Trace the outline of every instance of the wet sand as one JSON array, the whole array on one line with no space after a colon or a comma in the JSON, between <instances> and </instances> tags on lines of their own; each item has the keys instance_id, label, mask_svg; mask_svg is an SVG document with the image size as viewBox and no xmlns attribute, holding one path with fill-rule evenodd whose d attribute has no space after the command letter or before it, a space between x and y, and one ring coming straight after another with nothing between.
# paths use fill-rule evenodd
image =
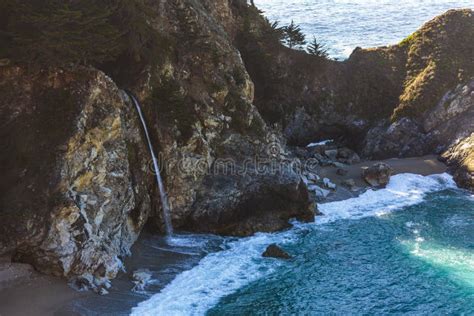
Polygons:
<instances>
[{"instance_id":1,"label":"wet sand","mask_svg":"<svg viewBox=\"0 0 474 316\"><path fill-rule=\"evenodd\" d=\"M113 286L123 288L116 294L112 293L102 297L90 292L78 292L69 287L65 280L42 275L36 272L30 267L26 265L10 264L7 259L0 258L0 316L57 315L77 315L90 313L77 312L64 306L70 306L76 302L85 302L85 306L98 305L103 305L106 310L111 310L106 308L109 304L118 305L124 303L123 299L129 300L133 294L129 294L130 282L120 279L113 282ZM324 167L320 171L320 176L329 178L333 182L338 185L338 190L329 197L328 201L349 198L360 193L347 190L340 185L344 180L353 179L358 187L366 188L367 184L361 178L362 169L372 165L378 161L369 161L345 167L348 173L343 176L337 174L337 168L333 166ZM426 156L417 158L395 159L383 160L394 168L395 174L406 173L413 173L423 175L437 174L446 172L446 166L437 160L437 156ZM143 266L143 258L147 258L155 264L169 260L182 260L179 258L171 259L161 253L142 255L138 254L134 259L142 262L133 265ZM129 304L146 299L146 295L133 297ZM199 258L195 258L188 268L197 263ZM173 277L174 273L167 276L169 282ZM126 305L121 311L129 309ZM103 313L91 313L95 316ZM173 261L170 266L176 265ZM164 281L159 287L164 286ZM123 313L111 313L115 315Z\"/></svg>"},{"instance_id":2,"label":"wet sand","mask_svg":"<svg viewBox=\"0 0 474 316\"><path fill-rule=\"evenodd\" d=\"M333 166L323 167L320 171L321 178L327 177L337 184L341 184L343 180L353 179L356 183L357 186L364 187L367 185L361 176L363 168L369 167L378 162L384 162L391 166L394 170L394 174L409 173L417 174L425 176L433 174L439 174L447 171L446 165L438 160L437 156L431 155L422 157L397 159L392 159L377 161L367 161L345 167L348 172L346 175L342 176L337 174L338 168Z\"/></svg>"},{"instance_id":3,"label":"wet sand","mask_svg":"<svg viewBox=\"0 0 474 316\"><path fill-rule=\"evenodd\" d=\"M3 263L0 263L0 315L2 316L57 315L61 315L58 311L67 302L93 294L82 292L78 292L69 287L65 280L49 276L42 275L34 270L31 266L24 264L9 263L7 259L2 259Z\"/></svg>"},{"instance_id":4,"label":"wet sand","mask_svg":"<svg viewBox=\"0 0 474 316\"><path fill-rule=\"evenodd\" d=\"M339 168L332 166L323 167L319 172L319 176L322 178L327 178L337 185L337 190L328 196L324 202L329 202L347 199L352 197L356 197L370 186L362 179L362 173L363 169L369 167L378 162L384 162L391 166L394 170L394 175L404 173L408 173L417 174L425 176L435 174L439 174L447 172L447 166L438 160L437 156L433 155L428 155L428 156L409 158L396 158L384 160L369 161L365 161L357 164L345 166L343 169L347 170L347 175L340 175L336 173ZM352 179L360 190L353 192L343 186L343 181Z\"/></svg>"}]
</instances>

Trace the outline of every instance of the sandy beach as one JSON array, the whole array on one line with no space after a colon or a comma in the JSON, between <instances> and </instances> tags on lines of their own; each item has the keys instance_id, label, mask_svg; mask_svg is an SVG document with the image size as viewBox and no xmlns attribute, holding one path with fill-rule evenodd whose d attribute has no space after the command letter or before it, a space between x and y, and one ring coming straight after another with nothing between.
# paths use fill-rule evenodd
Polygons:
<instances>
[{"instance_id":1,"label":"sandy beach","mask_svg":"<svg viewBox=\"0 0 474 316\"><path fill-rule=\"evenodd\" d=\"M338 168L333 166L323 167L319 172L320 177L326 177L339 186L344 180L353 179L358 187L364 187L368 184L362 179L361 174L364 168L369 167L378 162L384 162L391 166L394 171L394 175L404 173L411 173L425 176L427 175L443 173L447 171L446 165L438 160L437 156L429 155L429 156L410 158L405 158L399 159L395 158L386 160L376 161L367 161L345 167L344 169L348 171L346 175L341 175L337 174Z\"/></svg>"},{"instance_id":2,"label":"sandy beach","mask_svg":"<svg viewBox=\"0 0 474 316\"><path fill-rule=\"evenodd\" d=\"M25 264L9 263L7 258L3 258L0 264L0 315L5 316L54 315L58 315L57 311L66 303L75 299L90 295L96 295L91 293L79 292L69 287L65 280L58 278L43 275L33 270L31 266Z\"/></svg>"}]
</instances>

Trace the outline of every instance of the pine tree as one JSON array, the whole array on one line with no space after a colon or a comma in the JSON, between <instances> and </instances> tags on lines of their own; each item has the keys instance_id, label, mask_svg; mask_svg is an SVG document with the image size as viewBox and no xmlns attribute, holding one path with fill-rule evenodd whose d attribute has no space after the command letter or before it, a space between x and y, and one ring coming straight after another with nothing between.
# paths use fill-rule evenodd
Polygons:
<instances>
[{"instance_id":1,"label":"pine tree","mask_svg":"<svg viewBox=\"0 0 474 316\"><path fill-rule=\"evenodd\" d=\"M328 50L325 48L323 44L322 44L317 41L316 37L313 37L313 39L307 48L307 52L311 55L323 58L328 58Z\"/></svg>"},{"instance_id":2,"label":"pine tree","mask_svg":"<svg viewBox=\"0 0 474 316\"><path fill-rule=\"evenodd\" d=\"M284 28L279 26L279 22L277 21L276 21L272 23L266 18L265 17L265 22L266 22L263 29L263 35L264 39L270 42L280 42L280 43L284 40L285 36Z\"/></svg>"},{"instance_id":3,"label":"pine tree","mask_svg":"<svg viewBox=\"0 0 474 316\"><path fill-rule=\"evenodd\" d=\"M301 48L305 43L306 45L305 36L301 30L300 26L296 25L292 19L291 23L283 28L284 32L285 38L286 43L289 48L297 48L301 49Z\"/></svg>"}]
</instances>

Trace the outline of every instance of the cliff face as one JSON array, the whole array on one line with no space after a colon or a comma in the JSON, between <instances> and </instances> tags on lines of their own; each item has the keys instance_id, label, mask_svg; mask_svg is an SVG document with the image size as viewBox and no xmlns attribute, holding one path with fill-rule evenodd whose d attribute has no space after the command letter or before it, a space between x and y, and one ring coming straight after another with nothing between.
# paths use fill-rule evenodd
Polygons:
<instances>
[{"instance_id":1,"label":"cliff face","mask_svg":"<svg viewBox=\"0 0 474 316\"><path fill-rule=\"evenodd\" d=\"M287 227L290 218L308 221L314 220L315 206L299 174L284 162L288 157L283 138L270 130L253 104L254 88L237 49L232 44L239 27L235 10L247 7L242 2L177 0L159 2L150 6L151 24L156 32L164 37L162 53L153 63L134 68L132 73L125 64L105 65L115 82L102 72L94 69L72 66L62 70L55 68L28 71L24 66L4 66L0 68L0 105L2 148L0 156L2 170L0 216L3 223L0 233L0 254L13 254L14 260L30 263L43 272L75 279L78 286L101 290L121 270L121 260L128 252L146 222L158 233L164 231L159 199L146 145L135 109L128 98L117 86L133 91L142 103L155 149L160 155L160 161L172 211L171 216L175 229L235 235L249 235L259 231L273 231Z\"/></svg>"},{"instance_id":2,"label":"cliff face","mask_svg":"<svg viewBox=\"0 0 474 316\"><path fill-rule=\"evenodd\" d=\"M473 133L474 129L474 79L467 84L458 86L454 91L447 93L440 103L429 113L425 121L425 125L432 126L436 137L442 143L447 144L447 148L442 155L450 167L455 179L459 186L469 189L474 190L474 137Z\"/></svg>"},{"instance_id":3,"label":"cliff face","mask_svg":"<svg viewBox=\"0 0 474 316\"><path fill-rule=\"evenodd\" d=\"M312 221L317 210L297 167L299 161L287 150L286 142L300 146L321 138L338 138L371 157L415 155L448 148L471 133L472 85L466 78L472 75L471 11L453 11L438 19L399 45L371 50L356 50L347 62L335 62L285 48L272 38L269 26L255 8L237 0L172 0L149 4L149 24L161 40L160 53L149 63L125 64L120 60L100 66L110 77L97 69L75 66L28 71L22 66L0 66L0 134L4 140L0 154L2 172L0 204L0 218L3 223L0 233L0 254L11 253L17 261L30 262L40 271L77 279L77 285L99 289L120 270L122 257L127 254L146 222L158 233L165 231L148 151L134 107L119 87L133 91L142 104L154 146L159 155L171 207L171 218L175 229L243 236L286 228L290 218ZM472 177L467 148L459 142L445 157L461 170L460 180L467 171ZM454 61L448 60L453 36L463 43ZM431 99L442 100L436 106Z\"/></svg>"},{"instance_id":4,"label":"cliff face","mask_svg":"<svg viewBox=\"0 0 474 316\"><path fill-rule=\"evenodd\" d=\"M119 257L127 255L146 221L152 208L152 192L146 168L148 155L140 133L140 125L132 108L113 82L102 73L95 70L85 69L44 71L29 73L18 67L0 67L1 110L2 124L0 131L3 140L0 158L2 171L0 207L2 219L0 253L13 253L15 259L33 264L39 271L65 277L83 276L87 282L82 285L94 287L115 276L121 268Z\"/></svg>"},{"instance_id":5,"label":"cliff face","mask_svg":"<svg viewBox=\"0 0 474 316\"><path fill-rule=\"evenodd\" d=\"M256 104L266 121L280 125L291 144L304 145L318 139L336 138L371 158L385 158L397 156L412 156L432 152L437 145L436 140L420 136L429 132L423 122L425 114L436 106L445 94L460 84L465 84L474 74L474 45L472 39L474 35L474 18L472 10L452 10L426 24L418 31L397 45L371 49L356 49L347 61L341 62L330 61L285 48L267 39L264 20L250 25L239 44L245 63L256 86Z\"/></svg>"},{"instance_id":6,"label":"cliff face","mask_svg":"<svg viewBox=\"0 0 474 316\"><path fill-rule=\"evenodd\" d=\"M281 128L289 143L293 145L303 146L316 140L335 139L355 149L366 158L379 159L418 156L435 153L439 154L448 149L456 151L454 144L470 135L473 131L471 86L474 73L474 17L472 9L449 11L427 23L419 30L397 45L370 49L356 49L347 61L337 62L288 49L271 38L268 24L254 11L248 11L249 20L254 22L247 24L237 41L247 68L256 87L255 103L266 122ZM453 162L453 166L466 164ZM459 154L464 157L466 152ZM454 158L449 161L459 161Z\"/></svg>"},{"instance_id":7,"label":"cliff face","mask_svg":"<svg viewBox=\"0 0 474 316\"><path fill-rule=\"evenodd\" d=\"M271 162L282 167L287 154L282 137L276 135L270 130L253 103L254 87L233 41L239 29L239 10L248 6L240 1L202 1L180 0L163 2L156 10L157 19L153 21L154 28L171 38L170 53L156 66L151 65L131 84L131 88L143 101L148 118L153 127L155 144L160 151L166 185L172 209L171 217L175 227L204 232L211 232L234 235L247 235L259 231L272 231L288 226L288 219L294 217L313 219L314 207L305 186L297 173L289 168L282 168L275 172L265 168L258 168ZM156 222L161 226L161 212L156 212ZM279 204L268 197L280 195Z\"/></svg>"}]
</instances>

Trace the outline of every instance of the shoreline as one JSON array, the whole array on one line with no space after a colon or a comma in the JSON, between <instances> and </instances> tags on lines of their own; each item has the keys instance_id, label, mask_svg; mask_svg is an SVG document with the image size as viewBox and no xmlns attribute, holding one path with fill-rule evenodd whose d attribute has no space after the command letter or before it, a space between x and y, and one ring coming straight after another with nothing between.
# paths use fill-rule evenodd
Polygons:
<instances>
[{"instance_id":1,"label":"shoreline","mask_svg":"<svg viewBox=\"0 0 474 316\"><path fill-rule=\"evenodd\" d=\"M93 294L86 292L79 292L69 287L66 280L52 276L44 275L34 270L30 265L17 263L8 262L10 258L3 258L0 267L0 315L16 316L33 315L55 315L58 310L64 305L73 300L85 297Z\"/></svg>"},{"instance_id":2,"label":"shoreline","mask_svg":"<svg viewBox=\"0 0 474 316\"><path fill-rule=\"evenodd\" d=\"M0 315L61 315L82 314L71 309L71 304L78 300L88 301L92 305L99 301L107 304L108 300L112 304L116 298L111 299L106 296L100 296L91 292L79 292L69 287L64 279L40 274L27 265L8 262L4 257L0 262ZM331 166L321 168L319 172L322 178L328 178L337 185L337 190L325 199L323 203L346 199L358 196L369 187L361 178L361 172L364 167L368 167L378 162L388 163L394 170L394 175L404 173L411 173L425 176L433 174L438 174L447 172L447 166L438 160L437 156L431 155L422 157L367 161L345 167L348 171L346 175L337 174L337 167ZM123 296L130 285L128 274L125 274L112 282L112 286L120 288ZM353 179L360 190L353 192L343 187L342 182L349 179ZM133 272L134 268L140 268L140 259L134 258L128 258L128 272ZM134 294L137 301L148 299L146 295L140 295L130 292L130 296ZM185 259L175 258L168 253L169 258L164 260L173 262ZM172 274L167 282L160 282L159 290L172 280ZM167 263L162 263L157 256L155 261L159 261L164 269ZM137 249L139 255L142 249ZM143 244L136 247L142 248ZM180 271L175 271L177 276Z\"/></svg>"},{"instance_id":3,"label":"shoreline","mask_svg":"<svg viewBox=\"0 0 474 316\"><path fill-rule=\"evenodd\" d=\"M347 174L343 175L339 175L337 172L338 168L333 166L322 167L319 171L319 176L322 178L327 178L337 185L337 189L334 191L326 198L321 202L324 203L338 201L356 197L371 187L361 177L362 171L363 169L371 166L376 163L381 162L387 163L389 165L393 168L393 175L405 173L410 173L425 176L436 174L446 173L448 169L447 165L438 160L438 156L434 155L427 155L427 156L407 158L392 158L384 160L370 160L351 165L346 165ZM354 180L356 186L359 190L352 191L344 186L343 182L350 179Z\"/></svg>"}]
</instances>

